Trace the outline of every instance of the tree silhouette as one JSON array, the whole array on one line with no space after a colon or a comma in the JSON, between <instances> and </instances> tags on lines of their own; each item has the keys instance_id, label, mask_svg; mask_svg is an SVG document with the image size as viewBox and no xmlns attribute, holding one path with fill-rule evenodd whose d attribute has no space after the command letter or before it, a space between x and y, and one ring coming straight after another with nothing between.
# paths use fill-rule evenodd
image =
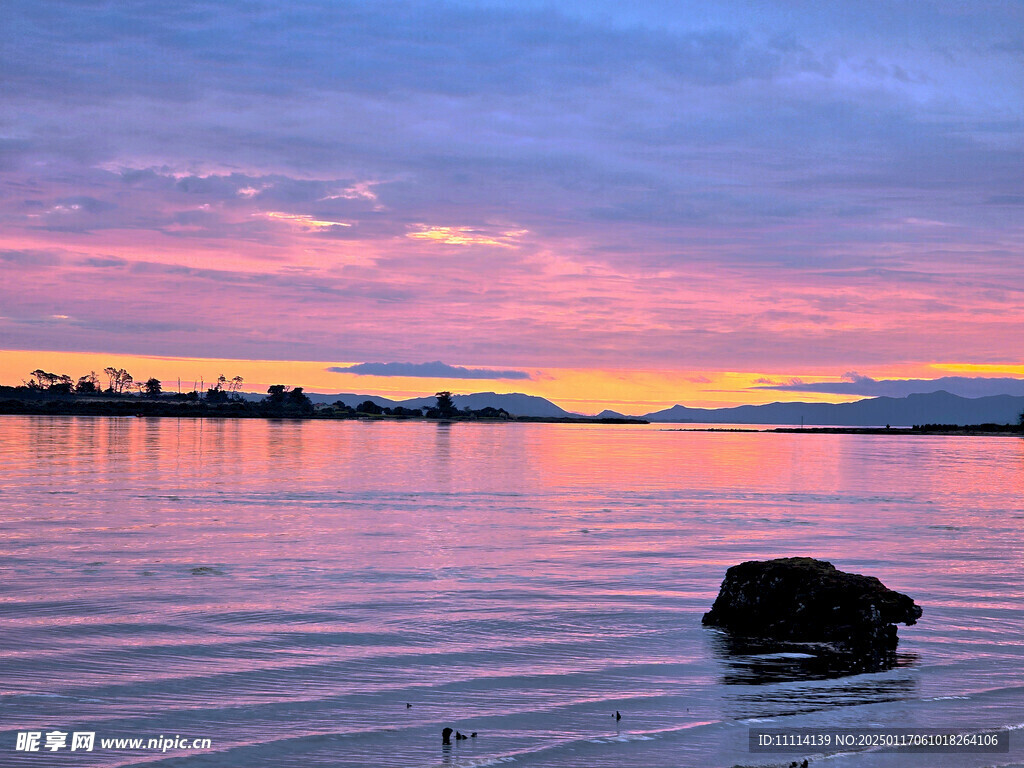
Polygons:
<instances>
[{"instance_id":1,"label":"tree silhouette","mask_svg":"<svg viewBox=\"0 0 1024 768\"><path fill-rule=\"evenodd\" d=\"M228 393L218 386L212 388L208 388L204 400L208 403L224 403L228 402Z\"/></svg>"},{"instance_id":2,"label":"tree silhouette","mask_svg":"<svg viewBox=\"0 0 1024 768\"><path fill-rule=\"evenodd\" d=\"M71 376L64 374L58 376L49 387L49 391L56 394L70 394L73 388Z\"/></svg>"},{"instance_id":3,"label":"tree silhouette","mask_svg":"<svg viewBox=\"0 0 1024 768\"><path fill-rule=\"evenodd\" d=\"M41 369L37 369L31 372L29 381L25 382L27 387L34 390L46 390L55 394L69 394L72 390L72 381L71 377L65 374L56 374L45 371Z\"/></svg>"},{"instance_id":4,"label":"tree silhouette","mask_svg":"<svg viewBox=\"0 0 1024 768\"><path fill-rule=\"evenodd\" d=\"M456 415L458 412L456 408L450 391L442 391L436 393L437 403L435 407L438 413L443 417L450 417Z\"/></svg>"},{"instance_id":5,"label":"tree silhouette","mask_svg":"<svg viewBox=\"0 0 1024 768\"><path fill-rule=\"evenodd\" d=\"M53 374L48 373L41 369L36 369L30 373L30 378L26 384L29 389L46 389L52 382Z\"/></svg>"},{"instance_id":6,"label":"tree silhouette","mask_svg":"<svg viewBox=\"0 0 1024 768\"><path fill-rule=\"evenodd\" d=\"M313 402L303 392L301 386L290 389L285 385L271 385L268 390L268 396L262 401L262 409L270 414L285 416L310 416L314 410Z\"/></svg>"},{"instance_id":7,"label":"tree silhouette","mask_svg":"<svg viewBox=\"0 0 1024 768\"><path fill-rule=\"evenodd\" d=\"M491 406L487 406L472 413L483 418L496 418L509 419L510 415L504 408L495 408Z\"/></svg>"},{"instance_id":8,"label":"tree silhouette","mask_svg":"<svg viewBox=\"0 0 1024 768\"><path fill-rule=\"evenodd\" d=\"M302 387L294 387L288 394L287 400L288 405L295 406L305 411L313 409L313 404L309 397L304 394Z\"/></svg>"},{"instance_id":9,"label":"tree silhouette","mask_svg":"<svg viewBox=\"0 0 1024 768\"><path fill-rule=\"evenodd\" d=\"M150 396L159 396L162 392L162 384L160 380L154 377L150 377L142 386L146 394Z\"/></svg>"},{"instance_id":10,"label":"tree silhouette","mask_svg":"<svg viewBox=\"0 0 1024 768\"><path fill-rule=\"evenodd\" d=\"M103 370L108 375L108 390L118 394L122 393L131 386L134 380L131 374L124 369L120 369L113 367L108 367Z\"/></svg>"},{"instance_id":11,"label":"tree silhouette","mask_svg":"<svg viewBox=\"0 0 1024 768\"><path fill-rule=\"evenodd\" d=\"M272 385L268 388L268 396L265 401L270 405L275 406L281 406L284 404L287 391L286 385L280 384Z\"/></svg>"},{"instance_id":12,"label":"tree silhouette","mask_svg":"<svg viewBox=\"0 0 1024 768\"><path fill-rule=\"evenodd\" d=\"M94 370L88 374L80 377L74 388L76 393L83 394L90 394L98 391L98 379Z\"/></svg>"}]
</instances>

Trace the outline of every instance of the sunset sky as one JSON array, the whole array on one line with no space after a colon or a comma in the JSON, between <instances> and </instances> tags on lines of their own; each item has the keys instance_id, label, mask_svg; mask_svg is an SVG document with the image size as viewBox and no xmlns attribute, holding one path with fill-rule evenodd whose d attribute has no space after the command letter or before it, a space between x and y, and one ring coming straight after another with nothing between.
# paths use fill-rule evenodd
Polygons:
<instances>
[{"instance_id":1,"label":"sunset sky","mask_svg":"<svg viewBox=\"0 0 1024 768\"><path fill-rule=\"evenodd\" d=\"M880 380L975 376L997 380L1024 377L1024 5L1015 0L615 2L143 2L121 3L7 0L0 37L0 383L17 384L36 366L75 376L113 364L170 382L243 375L252 391L280 381L318 391L413 396L437 391L516 391L544 395L571 410L641 413L677 403L708 406L787 399L840 401L873 394ZM334 371L365 363L420 364Z\"/></svg>"}]
</instances>

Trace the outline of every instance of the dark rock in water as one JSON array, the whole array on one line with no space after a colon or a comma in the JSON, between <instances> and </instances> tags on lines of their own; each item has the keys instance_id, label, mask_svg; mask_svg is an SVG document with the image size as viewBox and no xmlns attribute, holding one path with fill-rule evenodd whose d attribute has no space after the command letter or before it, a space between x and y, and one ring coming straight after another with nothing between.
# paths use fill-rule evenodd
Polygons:
<instances>
[{"instance_id":1,"label":"dark rock in water","mask_svg":"<svg viewBox=\"0 0 1024 768\"><path fill-rule=\"evenodd\" d=\"M449 727L445 727L442 731L442 745L450 745L451 743L450 738L453 732L453 729Z\"/></svg>"},{"instance_id":2,"label":"dark rock in water","mask_svg":"<svg viewBox=\"0 0 1024 768\"><path fill-rule=\"evenodd\" d=\"M190 569L190 574L197 576L220 575L224 575L224 571L208 566L200 566L198 567L194 567Z\"/></svg>"},{"instance_id":3,"label":"dark rock in water","mask_svg":"<svg viewBox=\"0 0 1024 768\"><path fill-rule=\"evenodd\" d=\"M822 654L833 653L863 661L862 667L877 666L893 656L898 643L896 623L914 624L923 612L909 596L886 588L877 578L839 571L830 563L806 557L744 562L728 569L715 603L703 618L703 624L722 628L737 636L800 644L815 644L808 649Z\"/></svg>"}]
</instances>

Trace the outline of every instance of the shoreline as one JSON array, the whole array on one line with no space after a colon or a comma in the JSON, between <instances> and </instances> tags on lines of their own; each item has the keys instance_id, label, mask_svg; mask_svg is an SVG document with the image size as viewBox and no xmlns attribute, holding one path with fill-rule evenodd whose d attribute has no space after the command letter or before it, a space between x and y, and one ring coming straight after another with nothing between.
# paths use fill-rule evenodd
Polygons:
<instances>
[{"instance_id":1,"label":"shoreline","mask_svg":"<svg viewBox=\"0 0 1024 768\"><path fill-rule=\"evenodd\" d=\"M751 427L704 427L663 429L659 431L674 432L712 432L802 434L843 434L901 436L910 435L1024 437L1024 433L1019 426L1007 425L1000 429L985 429L990 425L949 425L948 428L939 428L897 427L893 428L832 426L824 427L776 427L759 429Z\"/></svg>"},{"instance_id":2,"label":"shoreline","mask_svg":"<svg viewBox=\"0 0 1024 768\"><path fill-rule=\"evenodd\" d=\"M422 415L407 412L394 414L340 411L330 406L302 410L288 407L268 408L265 404L242 400L217 403L191 400L164 400L102 397L83 400L59 398L22 399L16 398L0 399L0 415L113 417L118 418L143 417L205 419L254 419L383 422L486 423L540 423L626 425L663 425L659 431L680 432L810 434L974 436L1024 437L1024 427L1014 424L929 424L889 427L835 425L807 427L758 425L684 426L687 422L652 422L641 418L617 417L491 415L494 413L462 412L448 416Z\"/></svg>"},{"instance_id":3,"label":"shoreline","mask_svg":"<svg viewBox=\"0 0 1024 768\"><path fill-rule=\"evenodd\" d=\"M0 415L41 416L75 416L129 418L252 419L275 420L415 422L476 423L541 423L645 425L651 423L641 419L617 418L513 416L505 417L480 416L459 414L453 417L438 417L361 413L340 413L327 409L304 412L270 412L259 410L258 405L247 401L237 401L215 404L191 401L170 401L111 399L81 401L57 399L24 400L6 399L0 401Z\"/></svg>"}]
</instances>

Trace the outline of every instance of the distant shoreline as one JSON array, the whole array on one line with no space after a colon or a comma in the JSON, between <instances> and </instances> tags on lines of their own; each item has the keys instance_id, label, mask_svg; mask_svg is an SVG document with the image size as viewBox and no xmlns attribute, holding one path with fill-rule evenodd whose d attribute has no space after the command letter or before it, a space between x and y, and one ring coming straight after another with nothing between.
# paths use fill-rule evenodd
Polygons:
<instances>
[{"instance_id":1,"label":"distant shoreline","mask_svg":"<svg viewBox=\"0 0 1024 768\"><path fill-rule=\"evenodd\" d=\"M705 432L807 434L844 434L898 436L915 435L964 436L989 436L1024 437L1024 432L1018 425L926 425L922 427L897 427L891 428L843 426L815 427L774 427L770 428L734 427L667 428L659 431L678 432Z\"/></svg>"},{"instance_id":2,"label":"distant shoreline","mask_svg":"<svg viewBox=\"0 0 1024 768\"><path fill-rule=\"evenodd\" d=\"M839 425L806 427L762 425L685 426L686 422L652 422L643 418L583 416L516 416L496 409L453 411L444 416L432 411L429 415L413 409L401 409L397 412L369 412L331 406L309 406L302 410L286 407L268 408L266 404L236 399L220 402L175 398L171 399L106 396L84 398L66 397L0 398L0 415L59 416L200 418L219 419L274 419L330 421L486 423L528 423L660 425L659 431L802 434L910 435L977 436L1024 436L1024 427L1017 424L928 424L888 427L843 426Z\"/></svg>"},{"instance_id":3,"label":"distant shoreline","mask_svg":"<svg viewBox=\"0 0 1024 768\"><path fill-rule=\"evenodd\" d=\"M340 413L327 408L303 413L270 413L258 410L256 406L239 401L211 404L200 401L167 401L119 398L80 400L55 398L34 400L0 399L0 415L113 417L117 418L136 417L290 420L339 421L435 422L466 423L557 423L580 424L620 424L641 425L651 423L645 420L625 418L516 416L492 417L461 413L446 417L360 413Z\"/></svg>"}]
</instances>

